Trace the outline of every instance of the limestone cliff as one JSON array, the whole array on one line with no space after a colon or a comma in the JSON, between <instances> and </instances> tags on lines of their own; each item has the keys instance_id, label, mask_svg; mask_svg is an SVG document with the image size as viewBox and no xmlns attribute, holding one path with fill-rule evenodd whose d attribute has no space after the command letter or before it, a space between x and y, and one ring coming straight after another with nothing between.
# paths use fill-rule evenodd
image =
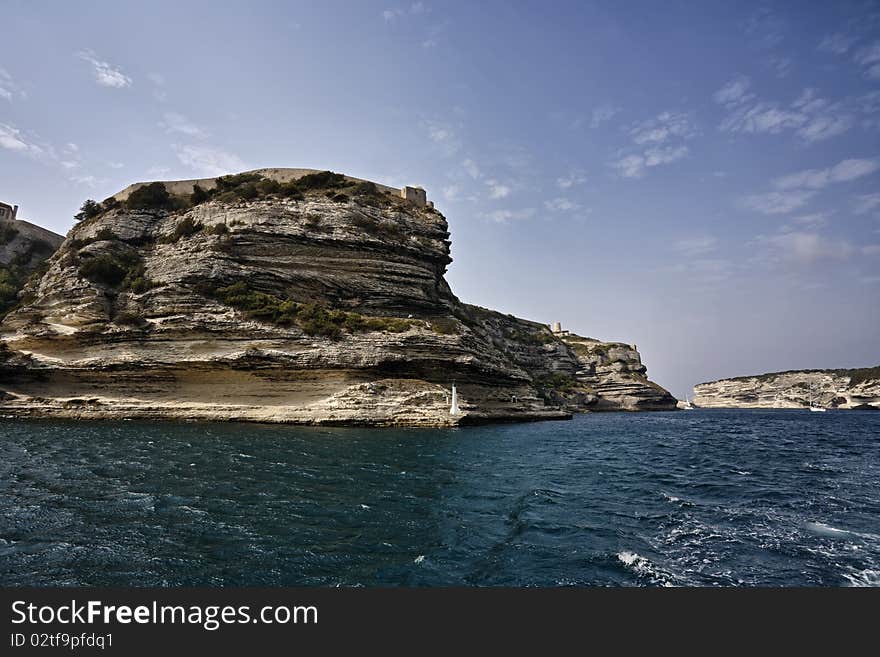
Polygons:
<instances>
[{"instance_id":1,"label":"limestone cliff","mask_svg":"<svg viewBox=\"0 0 880 657\"><path fill-rule=\"evenodd\" d=\"M24 286L28 277L41 267L48 258L62 243L63 237L26 221L6 218L0 221L0 318L17 304L19 293Z\"/></svg>"},{"instance_id":2,"label":"limestone cliff","mask_svg":"<svg viewBox=\"0 0 880 657\"><path fill-rule=\"evenodd\" d=\"M47 272L24 289L25 304L8 315L0 327L4 348L0 354L0 412L22 416L185 418L309 423L433 426L485 421L566 418L573 410L662 407L638 401L637 387L656 389L644 376L637 352L627 347L626 357L583 358L544 325L461 303L443 278L451 259L448 226L440 212L393 196L386 188L335 174L263 170L187 185L140 184L92 208L49 261ZM462 414L451 417L447 389L456 381Z\"/></svg>"},{"instance_id":3,"label":"limestone cliff","mask_svg":"<svg viewBox=\"0 0 880 657\"><path fill-rule=\"evenodd\" d=\"M852 409L857 408L880 408L880 367L856 369L790 371L726 379L695 385L693 402L697 407L712 408L808 408L812 397L814 404L830 408Z\"/></svg>"}]
</instances>

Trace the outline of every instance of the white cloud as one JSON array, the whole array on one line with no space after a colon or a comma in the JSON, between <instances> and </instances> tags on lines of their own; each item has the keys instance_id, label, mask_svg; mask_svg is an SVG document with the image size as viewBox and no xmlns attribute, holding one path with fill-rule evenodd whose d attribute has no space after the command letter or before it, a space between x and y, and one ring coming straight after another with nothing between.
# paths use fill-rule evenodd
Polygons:
<instances>
[{"instance_id":1,"label":"white cloud","mask_svg":"<svg viewBox=\"0 0 880 657\"><path fill-rule=\"evenodd\" d=\"M4 148L10 150L22 152L29 152L34 146L24 141L19 130L9 125L0 123L0 148Z\"/></svg>"},{"instance_id":2,"label":"white cloud","mask_svg":"<svg viewBox=\"0 0 880 657\"><path fill-rule=\"evenodd\" d=\"M687 146L677 146L679 147L667 146L669 147L656 148L645 150L644 159L645 166L650 167L671 163L683 158L688 154L689 150Z\"/></svg>"},{"instance_id":3,"label":"white cloud","mask_svg":"<svg viewBox=\"0 0 880 657\"><path fill-rule=\"evenodd\" d=\"M486 181L486 183L489 188L489 199L499 199L507 197L511 193L511 189L509 186L492 179Z\"/></svg>"},{"instance_id":4,"label":"white cloud","mask_svg":"<svg viewBox=\"0 0 880 657\"><path fill-rule=\"evenodd\" d=\"M204 138L208 136L207 131L203 128L190 121L181 114L173 112L166 112L163 116L163 121L159 123L159 126L165 129L169 133L178 133L197 138Z\"/></svg>"},{"instance_id":5,"label":"white cloud","mask_svg":"<svg viewBox=\"0 0 880 657\"><path fill-rule=\"evenodd\" d=\"M567 175L557 178L556 185L561 189L568 189L583 184L586 180L586 175L580 170L572 170Z\"/></svg>"},{"instance_id":6,"label":"white cloud","mask_svg":"<svg viewBox=\"0 0 880 657\"><path fill-rule=\"evenodd\" d=\"M790 224L782 227L782 232L792 232L800 230L817 230L828 225L828 218L826 213L811 213L813 214L803 215L791 218Z\"/></svg>"},{"instance_id":7,"label":"white cloud","mask_svg":"<svg viewBox=\"0 0 880 657\"><path fill-rule=\"evenodd\" d=\"M72 174L69 178L72 182L93 188L100 184L107 182L106 179L100 179L93 175L87 174Z\"/></svg>"},{"instance_id":8,"label":"white cloud","mask_svg":"<svg viewBox=\"0 0 880 657\"><path fill-rule=\"evenodd\" d=\"M603 105L593 109L591 114L590 127L596 129L602 124L612 119L620 110L610 105Z\"/></svg>"},{"instance_id":9,"label":"white cloud","mask_svg":"<svg viewBox=\"0 0 880 657\"><path fill-rule=\"evenodd\" d=\"M448 124L439 121L431 120L424 120L421 124L426 131L429 139L440 148L445 155L451 156L461 149L461 143L453 127Z\"/></svg>"},{"instance_id":10,"label":"white cloud","mask_svg":"<svg viewBox=\"0 0 880 657\"><path fill-rule=\"evenodd\" d=\"M855 62L864 68L864 74L867 78L875 80L880 80L880 41L876 41L871 44L860 49L856 53L854 57Z\"/></svg>"},{"instance_id":11,"label":"white cloud","mask_svg":"<svg viewBox=\"0 0 880 657\"><path fill-rule=\"evenodd\" d=\"M832 183L851 181L870 174L878 170L880 163L877 159L847 159L832 167L820 170L812 169L799 172L778 178L773 181L774 187L781 190L788 190L800 188L815 189L821 189Z\"/></svg>"},{"instance_id":12,"label":"white cloud","mask_svg":"<svg viewBox=\"0 0 880 657\"><path fill-rule=\"evenodd\" d=\"M792 70L794 63L793 59L789 57L779 56L769 57L768 64L773 70L777 77L782 78L786 77Z\"/></svg>"},{"instance_id":13,"label":"white cloud","mask_svg":"<svg viewBox=\"0 0 880 657\"><path fill-rule=\"evenodd\" d=\"M815 191L798 189L789 191L770 192L746 196L741 201L746 208L766 214L786 214L804 206L815 195Z\"/></svg>"},{"instance_id":14,"label":"white cloud","mask_svg":"<svg viewBox=\"0 0 880 657\"><path fill-rule=\"evenodd\" d=\"M860 250L863 254L868 255L880 255L880 244L871 244L863 246Z\"/></svg>"},{"instance_id":15,"label":"white cloud","mask_svg":"<svg viewBox=\"0 0 880 657\"><path fill-rule=\"evenodd\" d=\"M9 72L1 66L0 68L0 98L11 101L16 91L18 91L18 86Z\"/></svg>"},{"instance_id":16,"label":"white cloud","mask_svg":"<svg viewBox=\"0 0 880 657\"><path fill-rule=\"evenodd\" d=\"M166 167L158 166L153 166L148 169L146 173L148 177L152 179L156 179L161 178L170 172L170 168Z\"/></svg>"},{"instance_id":17,"label":"white cloud","mask_svg":"<svg viewBox=\"0 0 880 657\"><path fill-rule=\"evenodd\" d=\"M841 33L833 33L835 34L826 35L818 45L818 50L829 53L840 55L845 54L853 46L857 39L848 35Z\"/></svg>"},{"instance_id":18,"label":"white cloud","mask_svg":"<svg viewBox=\"0 0 880 657\"><path fill-rule=\"evenodd\" d=\"M174 149L179 161L193 170L200 175L211 176L216 176L239 172L248 168L238 156L222 150L203 146L185 145L175 145Z\"/></svg>"},{"instance_id":19,"label":"white cloud","mask_svg":"<svg viewBox=\"0 0 880 657\"><path fill-rule=\"evenodd\" d=\"M682 113L663 112L656 117L636 125L630 132L633 142L637 144L663 143L672 138L688 138L694 134L687 115Z\"/></svg>"},{"instance_id":20,"label":"white cloud","mask_svg":"<svg viewBox=\"0 0 880 657\"><path fill-rule=\"evenodd\" d=\"M467 174L473 179L477 179L481 177L481 172L477 164L471 159L466 159L462 162L462 166Z\"/></svg>"},{"instance_id":21,"label":"white cloud","mask_svg":"<svg viewBox=\"0 0 880 657\"><path fill-rule=\"evenodd\" d=\"M107 166L111 168L112 169L121 169L125 167L124 163L112 161L107 163Z\"/></svg>"},{"instance_id":22,"label":"white cloud","mask_svg":"<svg viewBox=\"0 0 880 657\"><path fill-rule=\"evenodd\" d=\"M744 75L739 75L726 83L717 91L712 95L716 103L724 105L735 105L753 98L753 95L748 93L750 85L750 79Z\"/></svg>"},{"instance_id":23,"label":"white cloud","mask_svg":"<svg viewBox=\"0 0 880 657\"><path fill-rule=\"evenodd\" d=\"M634 154L623 157L616 161L612 162L612 166L619 170L621 175L628 178L637 178L642 176L645 165L645 161L643 156Z\"/></svg>"},{"instance_id":24,"label":"white cloud","mask_svg":"<svg viewBox=\"0 0 880 657\"><path fill-rule=\"evenodd\" d=\"M581 206L577 203L565 197L559 197L544 202L544 206L548 210L556 212L568 212L580 209Z\"/></svg>"},{"instance_id":25,"label":"white cloud","mask_svg":"<svg viewBox=\"0 0 880 657\"><path fill-rule=\"evenodd\" d=\"M774 102L758 101L751 95L745 95L738 101L726 104L730 112L722 121L719 127L723 132L753 134L777 134L787 130L793 130L796 135L808 143L812 143L845 133L855 124L853 103L833 102L818 96L815 90L807 88L788 106L782 106Z\"/></svg>"},{"instance_id":26,"label":"white cloud","mask_svg":"<svg viewBox=\"0 0 880 657\"><path fill-rule=\"evenodd\" d=\"M689 151L688 146L648 148L643 154L634 154L623 157L611 165L618 169L622 176L629 178L640 178L644 173L646 168L672 163L686 156Z\"/></svg>"},{"instance_id":27,"label":"white cloud","mask_svg":"<svg viewBox=\"0 0 880 657\"><path fill-rule=\"evenodd\" d=\"M696 256L708 254L716 250L717 246L717 238L710 236L698 236L683 239L676 242L674 246L679 251L688 256Z\"/></svg>"},{"instance_id":28,"label":"white cloud","mask_svg":"<svg viewBox=\"0 0 880 657\"><path fill-rule=\"evenodd\" d=\"M628 131L634 146L623 150L617 160L611 162L611 166L617 169L621 176L629 178L640 178L648 168L671 163L683 158L688 154L689 148L679 143L696 135L687 114L666 111L653 118L637 124Z\"/></svg>"},{"instance_id":29,"label":"white cloud","mask_svg":"<svg viewBox=\"0 0 880 657\"><path fill-rule=\"evenodd\" d=\"M393 22L398 18L408 14L413 15L419 15L427 13L431 10L426 6L424 2L415 2L406 7L389 8L384 10L382 13L383 19L387 22Z\"/></svg>"},{"instance_id":30,"label":"white cloud","mask_svg":"<svg viewBox=\"0 0 880 657\"><path fill-rule=\"evenodd\" d=\"M481 217L497 223L505 223L509 221L529 219L535 215L535 208L525 208L518 210L506 210L508 209L497 210L480 214Z\"/></svg>"},{"instance_id":31,"label":"white cloud","mask_svg":"<svg viewBox=\"0 0 880 657\"><path fill-rule=\"evenodd\" d=\"M871 194L861 195L857 197L854 211L857 214L865 214L880 209L880 193L873 193Z\"/></svg>"},{"instance_id":32,"label":"white cloud","mask_svg":"<svg viewBox=\"0 0 880 657\"><path fill-rule=\"evenodd\" d=\"M449 201L454 201L458 200L461 196L461 188L458 184L454 184L443 188L442 193L444 198Z\"/></svg>"},{"instance_id":33,"label":"white cloud","mask_svg":"<svg viewBox=\"0 0 880 657\"><path fill-rule=\"evenodd\" d=\"M112 88L123 88L131 86L133 80L126 75L118 68L107 62L99 60L93 51L89 50L77 52L78 57L90 63L93 68L93 73L96 81L99 85Z\"/></svg>"},{"instance_id":34,"label":"white cloud","mask_svg":"<svg viewBox=\"0 0 880 657\"><path fill-rule=\"evenodd\" d=\"M846 259L855 253L856 249L847 241L830 238L815 232L805 232L795 231L769 237L761 237L758 241L768 247L772 253L783 259L803 264L811 264L817 261L830 259L835 260Z\"/></svg>"}]
</instances>

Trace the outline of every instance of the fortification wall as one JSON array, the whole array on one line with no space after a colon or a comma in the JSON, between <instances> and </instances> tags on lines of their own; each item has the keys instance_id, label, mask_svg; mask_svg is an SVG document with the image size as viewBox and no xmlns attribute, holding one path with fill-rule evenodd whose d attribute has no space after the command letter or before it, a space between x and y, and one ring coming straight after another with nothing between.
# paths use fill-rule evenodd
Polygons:
<instances>
[{"instance_id":1,"label":"fortification wall","mask_svg":"<svg viewBox=\"0 0 880 657\"><path fill-rule=\"evenodd\" d=\"M244 173L255 173L276 181L282 183L298 179L306 175L321 172L317 169L293 168L261 168ZM162 181L169 193L178 196L190 195L195 184L207 190L213 189L216 185L217 177L169 181ZM125 201L133 191L151 182L133 183L121 191L113 195L118 201ZM374 182L377 188L384 192L400 196L400 189ZM372 182L350 176L346 176L347 179L357 182Z\"/></svg>"}]
</instances>

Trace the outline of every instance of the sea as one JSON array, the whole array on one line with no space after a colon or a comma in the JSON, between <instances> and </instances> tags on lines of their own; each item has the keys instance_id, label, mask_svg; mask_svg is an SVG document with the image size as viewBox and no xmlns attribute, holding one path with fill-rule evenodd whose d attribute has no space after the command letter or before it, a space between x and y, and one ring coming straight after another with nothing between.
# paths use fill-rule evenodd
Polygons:
<instances>
[{"instance_id":1,"label":"sea","mask_svg":"<svg viewBox=\"0 0 880 657\"><path fill-rule=\"evenodd\" d=\"M851 411L749 410L696 410L674 412L585 414L568 421L496 425L437 430L298 427L250 424L36 421L0 419L0 586L110 585L133 586L315 585L320 586L880 586L880 413Z\"/></svg>"}]
</instances>

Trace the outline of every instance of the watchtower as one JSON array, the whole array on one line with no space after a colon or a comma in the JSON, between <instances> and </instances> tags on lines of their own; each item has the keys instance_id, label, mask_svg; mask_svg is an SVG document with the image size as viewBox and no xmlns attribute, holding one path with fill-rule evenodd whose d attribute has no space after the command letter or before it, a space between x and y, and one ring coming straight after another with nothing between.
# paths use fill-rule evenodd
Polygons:
<instances>
[{"instance_id":1,"label":"watchtower","mask_svg":"<svg viewBox=\"0 0 880 657\"><path fill-rule=\"evenodd\" d=\"M16 218L18 210L18 205L12 205L0 202L0 221L14 221Z\"/></svg>"}]
</instances>

